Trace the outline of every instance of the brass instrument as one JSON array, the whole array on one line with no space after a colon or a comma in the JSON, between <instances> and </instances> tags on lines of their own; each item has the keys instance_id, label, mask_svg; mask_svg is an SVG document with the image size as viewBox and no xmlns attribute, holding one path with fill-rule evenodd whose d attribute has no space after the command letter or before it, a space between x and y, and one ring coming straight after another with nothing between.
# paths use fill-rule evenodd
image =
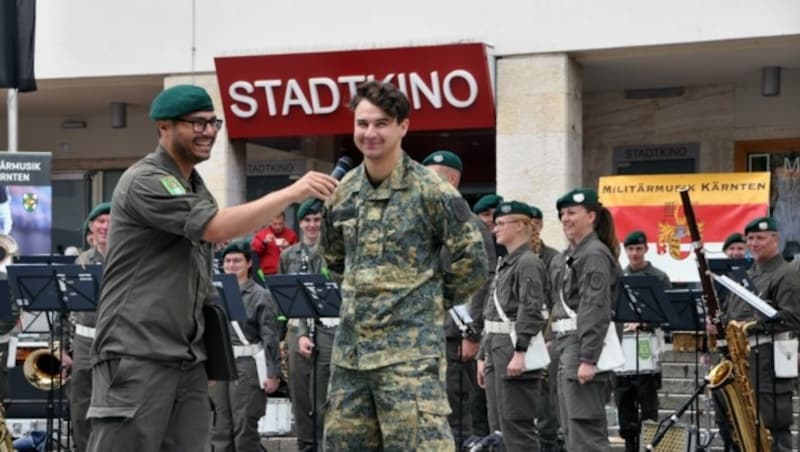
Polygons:
<instances>
[{"instance_id":1,"label":"brass instrument","mask_svg":"<svg viewBox=\"0 0 800 452\"><path fill-rule=\"evenodd\" d=\"M20 250L16 241L12 236L4 234L0 234L0 271L6 272L6 266L12 262L13 256L17 255Z\"/></svg>"},{"instance_id":2,"label":"brass instrument","mask_svg":"<svg viewBox=\"0 0 800 452\"><path fill-rule=\"evenodd\" d=\"M26 357L23 367L24 376L34 388L44 391L49 391L59 389L62 385L61 369L62 365L61 358L61 353L59 345L55 343L54 347L35 350Z\"/></svg>"},{"instance_id":3,"label":"brass instrument","mask_svg":"<svg viewBox=\"0 0 800 452\"><path fill-rule=\"evenodd\" d=\"M16 449L13 448L13 439L11 433L8 429L6 422L5 409L1 402L0 405L0 452L12 452Z\"/></svg>"},{"instance_id":4,"label":"brass instrument","mask_svg":"<svg viewBox=\"0 0 800 452\"><path fill-rule=\"evenodd\" d=\"M746 330L757 322L751 322L741 325L733 321L726 326L726 338L730 359L724 359L710 370L706 378L713 395L722 406L727 417L733 428L733 439L742 452L770 452L772 440L771 436L765 425L763 420L756 412L756 396L750 383L748 373L749 364L748 359L749 347Z\"/></svg>"}]
</instances>

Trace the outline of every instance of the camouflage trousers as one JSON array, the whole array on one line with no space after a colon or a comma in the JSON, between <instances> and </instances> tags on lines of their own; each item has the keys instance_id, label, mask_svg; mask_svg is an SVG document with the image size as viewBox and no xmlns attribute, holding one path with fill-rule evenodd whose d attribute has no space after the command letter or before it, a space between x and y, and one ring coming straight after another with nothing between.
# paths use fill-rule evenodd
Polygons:
<instances>
[{"instance_id":1,"label":"camouflage trousers","mask_svg":"<svg viewBox=\"0 0 800 452\"><path fill-rule=\"evenodd\" d=\"M454 451L454 443L447 417L450 412L443 382L440 373L440 361L435 358L427 358L371 370L352 370L333 365L328 396L328 404L325 417L324 451L349 451L353 450L372 451L413 451L417 450L434 451Z\"/></svg>"}]
</instances>

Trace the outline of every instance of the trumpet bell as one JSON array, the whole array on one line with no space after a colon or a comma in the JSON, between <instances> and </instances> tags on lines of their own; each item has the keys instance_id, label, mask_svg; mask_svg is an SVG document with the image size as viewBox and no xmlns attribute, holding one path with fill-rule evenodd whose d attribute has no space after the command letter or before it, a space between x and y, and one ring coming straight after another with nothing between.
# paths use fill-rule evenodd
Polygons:
<instances>
[{"instance_id":1,"label":"trumpet bell","mask_svg":"<svg viewBox=\"0 0 800 452\"><path fill-rule=\"evenodd\" d=\"M42 391L49 391L58 389L62 386L61 371L61 362L58 349L39 349L29 354L24 362L23 369L24 376L33 387Z\"/></svg>"},{"instance_id":2,"label":"trumpet bell","mask_svg":"<svg viewBox=\"0 0 800 452\"><path fill-rule=\"evenodd\" d=\"M4 234L0 234L0 265L6 265L10 262L14 255L17 255L19 251L18 245L16 241L12 236Z\"/></svg>"}]
</instances>

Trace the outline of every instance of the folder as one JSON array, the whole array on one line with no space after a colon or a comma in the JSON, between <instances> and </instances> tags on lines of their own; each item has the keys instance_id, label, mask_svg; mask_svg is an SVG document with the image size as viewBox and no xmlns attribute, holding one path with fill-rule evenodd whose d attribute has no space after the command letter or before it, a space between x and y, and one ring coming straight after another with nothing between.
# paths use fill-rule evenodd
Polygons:
<instances>
[{"instance_id":1,"label":"folder","mask_svg":"<svg viewBox=\"0 0 800 452\"><path fill-rule=\"evenodd\" d=\"M205 319L205 327L204 340L206 348L207 358L205 364L208 377L211 380L218 380L229 381L238 379L238 375L235 362L230 334L228 326L229 324L227 317L223 308L215 304L206 304L203 308L203 312Z\"/></svg>"}]
</instances>

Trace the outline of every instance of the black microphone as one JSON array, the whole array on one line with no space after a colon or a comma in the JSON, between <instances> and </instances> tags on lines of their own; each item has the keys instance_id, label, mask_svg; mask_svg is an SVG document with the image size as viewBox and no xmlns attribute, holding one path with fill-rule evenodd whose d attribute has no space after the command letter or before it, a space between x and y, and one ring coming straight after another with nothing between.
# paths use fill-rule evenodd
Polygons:
<instances>
[{"instance_id":1,"label":"black microphone","mask_svg":"<svg viewBox=\"0 0 800 452\"><path fill-rule=\"evenodd\" d=\"M353 163L352 159L347 156L343 156L337 160L335 167L331 173L330 176L337 180L341 180L348 171L353 168ZM323 204L323 200L317 199L311 204L310 211L315 212L320 210Z\"/></svg>"}]
</instances>

